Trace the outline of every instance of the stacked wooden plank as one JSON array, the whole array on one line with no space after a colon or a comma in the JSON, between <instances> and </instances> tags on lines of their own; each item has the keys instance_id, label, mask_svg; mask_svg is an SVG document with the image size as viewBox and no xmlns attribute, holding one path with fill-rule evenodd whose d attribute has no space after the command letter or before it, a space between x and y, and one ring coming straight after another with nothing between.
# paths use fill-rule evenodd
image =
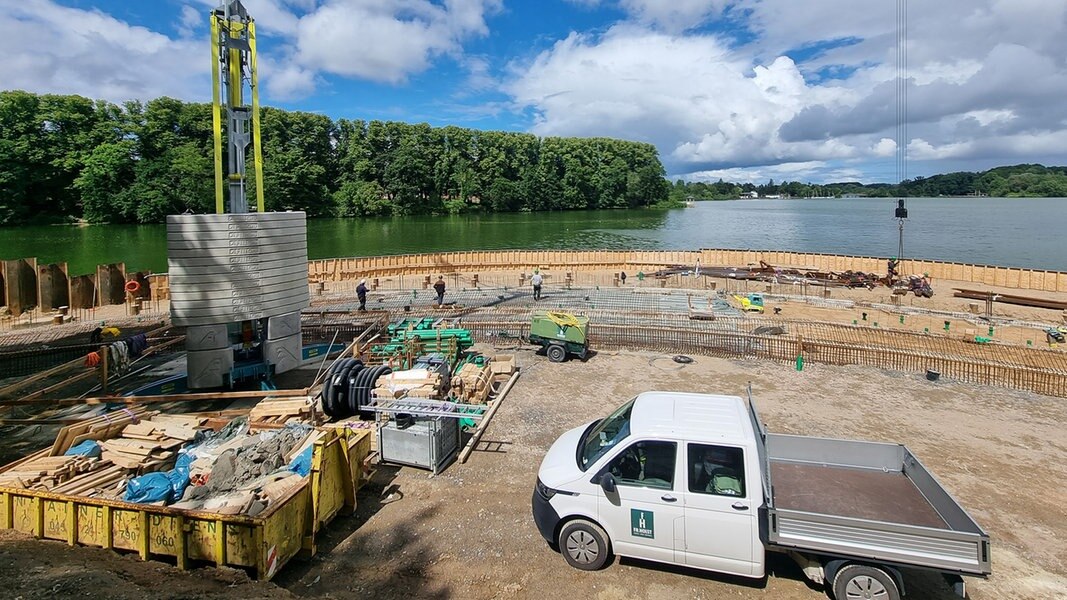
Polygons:
<instances>
[{"instance_id":1,"label":"stacked wooden plank","mask_svg":"<svg viewBox=\"0 0 1067 600\"><path fill-rule=\"evenodd\" d=\"M49 456L61 456L71 447L86 440L101 440L113 437L123 430L126 426L157 414L151 413L141 405L107 413L61 428L50 451Z\"/></svg>"},{"instance_id":2,"label":"stacked wooden plank","mask_svg":"<svg viewBox=\"0 0 1067 600\"><path fill-rule=\"evenodd\" d=\"M312 422L313 405L309 397L304 396L296 397L267 397L254 406L249 413L249 422L254 423L274 423L283 424L290 421Z\"/></svg>"},{"instance_id":3,"label":"stacked wooden plank","mask_svg":"<svg viewBox=\"0 0 1067 600\"><path fill-rule=\"evenodd\" d=\"M121 466L113 465L105 461L100 461L97 468L84 474L72 478L51 491L57 493L81 496L98 496L118 499L125 488L129 471Z\"/></svg>"},{"instance_id":4,"label":"stacked wooden plank","mask_svg":"<svg viewBox=\"0 0 1067 600\"><path fill-rule=\"evenodd\" d=\"M195 437L198 428L204 420L196 416L154 414L151 419L129 424L124 427L119 437L99 442L102 449L102 458L124 468L141 473L161 470L173 462L180 447Z\"/></svg>"},{"instance_id":5,"label":"stacked wooden plank","mask_svg":"<svg viewBox=\"0 0 1067 600\"><path fill-rule=\"evenodd\" d=\"M408 370L392 372L378 378L374 392L374 397L385 398L398 398L406 396L420 398L440 398L442 385L442 377L438 371L427 369L412 369Z\"/></svg>"},{"instance_id":6,"label":"stacked wooden plank","mask_svg":"<svg viewBox=\"0 0 1067 600\"><path fill-rule=\"evenodd\" d=\"M0 486L24 489L35 489L49 491L53 491L63 483L80 474L91 471L101 462L97 459L78 456L67 456L51 457L43 456L24 462L5 472L0 474Z\"/></svg>"},{"instance_id":7,"label":"stacked wooden plank","mask_svg":"<svg viewBox=\"0 0 1067 600\"><path fill-rule=\"evenodd\" d=\"M485 404L491 391L491 384L492 377L490 365L479 365L472 363L466 363L453 377L451 383L452 392L460 402L468 404Z\"/></svg>"},{"instance_id":8,"label":"stacked wooden plank","mask_svg":"<svg viewBox=\"0 0 1067 600\"><path fill-rule=\"evenodd\" d=\"M135 439L119 438L100 442L102 458L131 471L148 472L160 470L172 461L176 456L177 451L183 442L179 440L173 440L150 442Z\"/></svg>"}]
</instances>

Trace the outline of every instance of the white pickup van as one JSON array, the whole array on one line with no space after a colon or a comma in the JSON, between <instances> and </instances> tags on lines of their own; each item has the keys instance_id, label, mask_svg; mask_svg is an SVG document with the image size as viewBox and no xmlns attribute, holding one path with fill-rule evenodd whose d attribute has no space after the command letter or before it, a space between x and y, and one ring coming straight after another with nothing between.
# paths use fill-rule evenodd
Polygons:
<instances>
[{"instance_id":1,"label":"white pickup van","mask_svg":"<svg viewBox=\"0 0 1067 600\"><path fill-rule=\"evenodd\" d=\"M613 554L755 578L764 578L766 551L787 552L814 582L828 584L836 600L868 599L897 600L905 593L900 567L931 569L942 573L958 595L966 597L962 575L984 577L991 573L989 537L903 445L768 434L751 404L738 397L668 392L644 392L606 417L566 432L551 447L541 464L532 501L534 519L542 536L574 567L591 571L603 567Z\"/></svg>"}]
</instances>

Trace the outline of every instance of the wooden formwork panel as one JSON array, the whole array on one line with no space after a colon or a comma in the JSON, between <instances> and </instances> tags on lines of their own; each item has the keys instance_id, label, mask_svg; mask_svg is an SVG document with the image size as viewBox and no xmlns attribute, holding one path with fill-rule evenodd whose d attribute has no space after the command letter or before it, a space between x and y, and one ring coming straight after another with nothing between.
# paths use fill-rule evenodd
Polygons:
<instances>
[{"instance_id":1,"label":"wooden formwork panel","mask_svg":"<svg viewBox=\"0 0 1067 600\"><path fill-rule=\"evenodd\" d=\"M1022 270L1013 269L1009 270L1005 273L1005 282L1003 285L1014 288L1018 288L1022 277Z\"/></svg>"},{"instance_id":2,"label":"wooden formwork panel","mask_svg":"<svg viewBox=\"0 0 1067 600\"><path fill-rule=\"evenodd\" d=\"M126 276L124 263L111 263L113 264L98 265L96 270L97 306L124 304L125 300L125 287Z\"/></svg>"},{"instance_id":3,"label":"wooden formwork panel","mask_svg":"<svg viewBox=\"0 0 1067 600\"><path fill-rule=\"evenodd\" d=\"M1055 280L1049 272L1041 271L1034 274L1040 273L1040 284L1033 289L1039 289L1045 291L1055 291Z\"/></svg>"},{"instance_id":4,"label":"wooden formwork panel","mask_svg":"<svg viewBox=\"0 0 1067 600\"><path fill-rule=\"evenodd\" d=\"M995 267L991 269L992 271L992 275L993 285L999 286L1003 286L1007 285L1007 269Z\"/></svg>"},{"instance_id":5,"label":"wooden formwork panel","mask_svg":"<svg viewBox=\"0 0 1067 600\"><path fill-rule=\"evenodd\" d=\"M39 302L42 310L50 310L70 305L70 286L67 263L56 263L37 267L38 277L37 276Z\"/></svg>"},{"instance_id":6,"label":"wooden formwork panel","mask_svg":"<svg viewBox=\"0 0 1067 600\"><path fill-rule=\"evenodd\" d=\"M16 317L38 306L38 279L36 258L24 258L0 262L1 277L4 288L4 295L10 314Z\"/></svg>"},{"instance_id":7,"label":"wooden formwork panel","mask_svg":"<svg viewBox=\"0 0 1067 600\"><path fill-rule=\"evenodd\" d=\"M162 300L166 300L170 298L169 282L169 278L167 274L151 274L146 277L149 282L150 295L150 299L155 301Z\"/></svg>"},{"instance_id":8,"label":"wooden formwork panel","mask_svg":"<svg viewBox=\"0 0 1067 600\"><path fill-rule=\"evenodd\" d=\"M81 275L71 278L70 282L71 286L70 305L71 309L91 309L96 307L96 275Z\"/></svg>"}]
</instances>

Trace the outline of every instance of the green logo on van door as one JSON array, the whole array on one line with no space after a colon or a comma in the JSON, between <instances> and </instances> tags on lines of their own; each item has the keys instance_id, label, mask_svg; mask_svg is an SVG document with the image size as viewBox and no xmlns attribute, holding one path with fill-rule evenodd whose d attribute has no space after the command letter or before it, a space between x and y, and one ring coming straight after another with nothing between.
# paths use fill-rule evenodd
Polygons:
<instances>
[{"instance_id":1,"label":"green logo on van door","mask_svg":"<svg viewBox=\"0 0 1067 600\"><path fill-rule=\"evenodd\" d=\"M631 509L631 536L651 539L655 537L654 530L654 513L650 511L646 511L637 509Z\"/></svg>"}]
</instances>

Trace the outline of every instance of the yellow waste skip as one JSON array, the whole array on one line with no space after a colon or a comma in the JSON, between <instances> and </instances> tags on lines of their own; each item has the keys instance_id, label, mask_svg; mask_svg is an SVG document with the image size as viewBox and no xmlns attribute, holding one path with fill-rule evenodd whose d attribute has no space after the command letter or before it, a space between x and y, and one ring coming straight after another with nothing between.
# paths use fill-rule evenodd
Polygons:
<instances>
[{"instance_id":1,"label":"yellow waste skip","mask_svg":"<svg viewBox=\"0 0 1067 600\"><path fill-rule=\"evenodd\" d=\"M343 509L354 511L356 492L362 483L364 462L370 451L370 436L368 431L323 429L324 434L314 445L311 474L285 496L256 517L229 515L59 494L43 491L0 487L0 526L45 539L64 541L71 544L137 552L145 560L154 557L173 557L180 569L190 568L192 561L204 561L216 564L250 569L256 578L268 580L299 551L315 553L315 534Z\"/></svg>"}]
</instances>

